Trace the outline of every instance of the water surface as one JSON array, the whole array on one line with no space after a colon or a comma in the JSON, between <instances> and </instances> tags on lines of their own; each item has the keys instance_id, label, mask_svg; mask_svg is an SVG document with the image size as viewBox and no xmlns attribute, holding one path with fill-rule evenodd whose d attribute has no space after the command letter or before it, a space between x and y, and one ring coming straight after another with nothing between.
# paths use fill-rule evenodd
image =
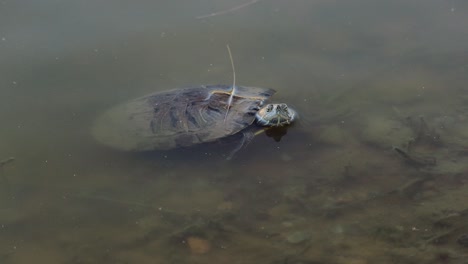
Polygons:
<instances>
[{"instance_id":1,"label":"water surface","mask_svg":"<svg viewBox=\"0 0 468 264\"><path fill-rule=\"evenodd\" d=\"M338 1L305 1L263 0L233 12L201 19L195 17L230 9L248 2L239 0L169 1L24 1L0 1L0 161L15 156L14 161L2 165L0 172L0 263L357 263L462 263L467 259L468 221L468 107L467 73L468 5L465 1L380 1L360 0ZM226 44L232 48L239 85L276 88L274 99L295 106L301 118L278 143L262 133L230 162L223 159L232 146L219 143L174 151L145 153L128 153L112 150L95 142L90 133L95 118L111 106L156 91L202 84L231 84L232 74Z\"/></svg>"}]
</instances>

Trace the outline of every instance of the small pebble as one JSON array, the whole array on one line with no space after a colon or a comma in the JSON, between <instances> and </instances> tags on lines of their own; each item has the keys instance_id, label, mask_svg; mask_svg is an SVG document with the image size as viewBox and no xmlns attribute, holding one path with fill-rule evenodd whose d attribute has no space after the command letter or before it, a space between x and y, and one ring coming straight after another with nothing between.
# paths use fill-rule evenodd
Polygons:
<instances>
[{"instance_id":1,"label":"small pebble","mask_svg":"<svg viewBox=\"0 0 468 264\"><path fill-rule=\"evenodd\" d=\"M187 243L190 251L193 254L204 254L208 253L211 249L211 245L209 241L205 239L197 237L188 237L186 240Z\"/></svg>"}]
</instances>

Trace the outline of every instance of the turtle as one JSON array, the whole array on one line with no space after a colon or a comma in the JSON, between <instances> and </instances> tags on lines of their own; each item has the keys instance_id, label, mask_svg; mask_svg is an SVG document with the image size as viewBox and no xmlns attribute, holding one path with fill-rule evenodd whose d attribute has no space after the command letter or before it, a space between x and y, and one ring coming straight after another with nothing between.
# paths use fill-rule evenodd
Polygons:
<instances>
[{"instance_id":1,"label":"turtle","mask_svg":"<svg viewBox=\"0 0 468 264\"><path fill-rule=\"evenodd\" d=\"M279 127L291 124L297 117L296 112L284 103L267 103L267 101L276 91L269 88L250 87L226 85L201 85L153 93L116 106L106 111L97 118L92 129L92 134L96 140L108 146L125 151L141 151L164 150L193 146L198 144L212 142L235 134L242 133L243 139L238 149L250 141L256 131L270 127Z\"/></svg>"}]
</instances>

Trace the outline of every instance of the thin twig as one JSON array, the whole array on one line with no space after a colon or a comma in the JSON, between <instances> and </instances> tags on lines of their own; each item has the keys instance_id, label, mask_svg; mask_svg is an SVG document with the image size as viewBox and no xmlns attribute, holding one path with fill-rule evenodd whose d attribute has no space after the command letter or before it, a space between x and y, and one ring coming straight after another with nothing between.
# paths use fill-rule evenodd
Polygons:
<instances>
[{"instance_id":1,"label":"thin twig","mask_svg":"<svg viewBox=\"0 0 468 264\"><path fill-rule=\"evenodd\" d=\"M231 51L229 45L227 45L227 49L229 54L230 59L233 73L233 84L230 96L229 96L227 108L224 120L224 124L225 123L231 106L235 91L236 76L234 64Z\"/></svg>"},{"instance_id":2,"label":"thin twig","mask_svg":"<svg viewBox=\"0 0 468 264\"><path fill-rule=\"evenodd\" d=\"M229 9L216 12L206 15L204 15L196 17L196 19L201 19L216 16L222 15L226 14L231 13L249 6L257 2L262 1L260 0L251 0L251 1L234 7Z\"/></svg>"}]
</instances>

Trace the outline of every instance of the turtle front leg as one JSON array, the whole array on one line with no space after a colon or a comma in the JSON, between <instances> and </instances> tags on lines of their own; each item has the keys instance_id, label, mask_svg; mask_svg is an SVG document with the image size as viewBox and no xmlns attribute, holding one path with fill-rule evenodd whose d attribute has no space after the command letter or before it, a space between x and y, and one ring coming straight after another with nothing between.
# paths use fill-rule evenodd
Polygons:
<instances>
[{"instance_id":1,"label":"turtle front leg","mask_svg":"<svg viewBox=\"0 0 468 264\"><path fill-rule=\"evenodd\" d=\"M227 157L226 160L231 160L238 151L243 148L247 146L252 140L255 136L255 133L252 131L243 131L242 133L242 137L238 144L231 152Z\"/></svg>"}]
</instances>

